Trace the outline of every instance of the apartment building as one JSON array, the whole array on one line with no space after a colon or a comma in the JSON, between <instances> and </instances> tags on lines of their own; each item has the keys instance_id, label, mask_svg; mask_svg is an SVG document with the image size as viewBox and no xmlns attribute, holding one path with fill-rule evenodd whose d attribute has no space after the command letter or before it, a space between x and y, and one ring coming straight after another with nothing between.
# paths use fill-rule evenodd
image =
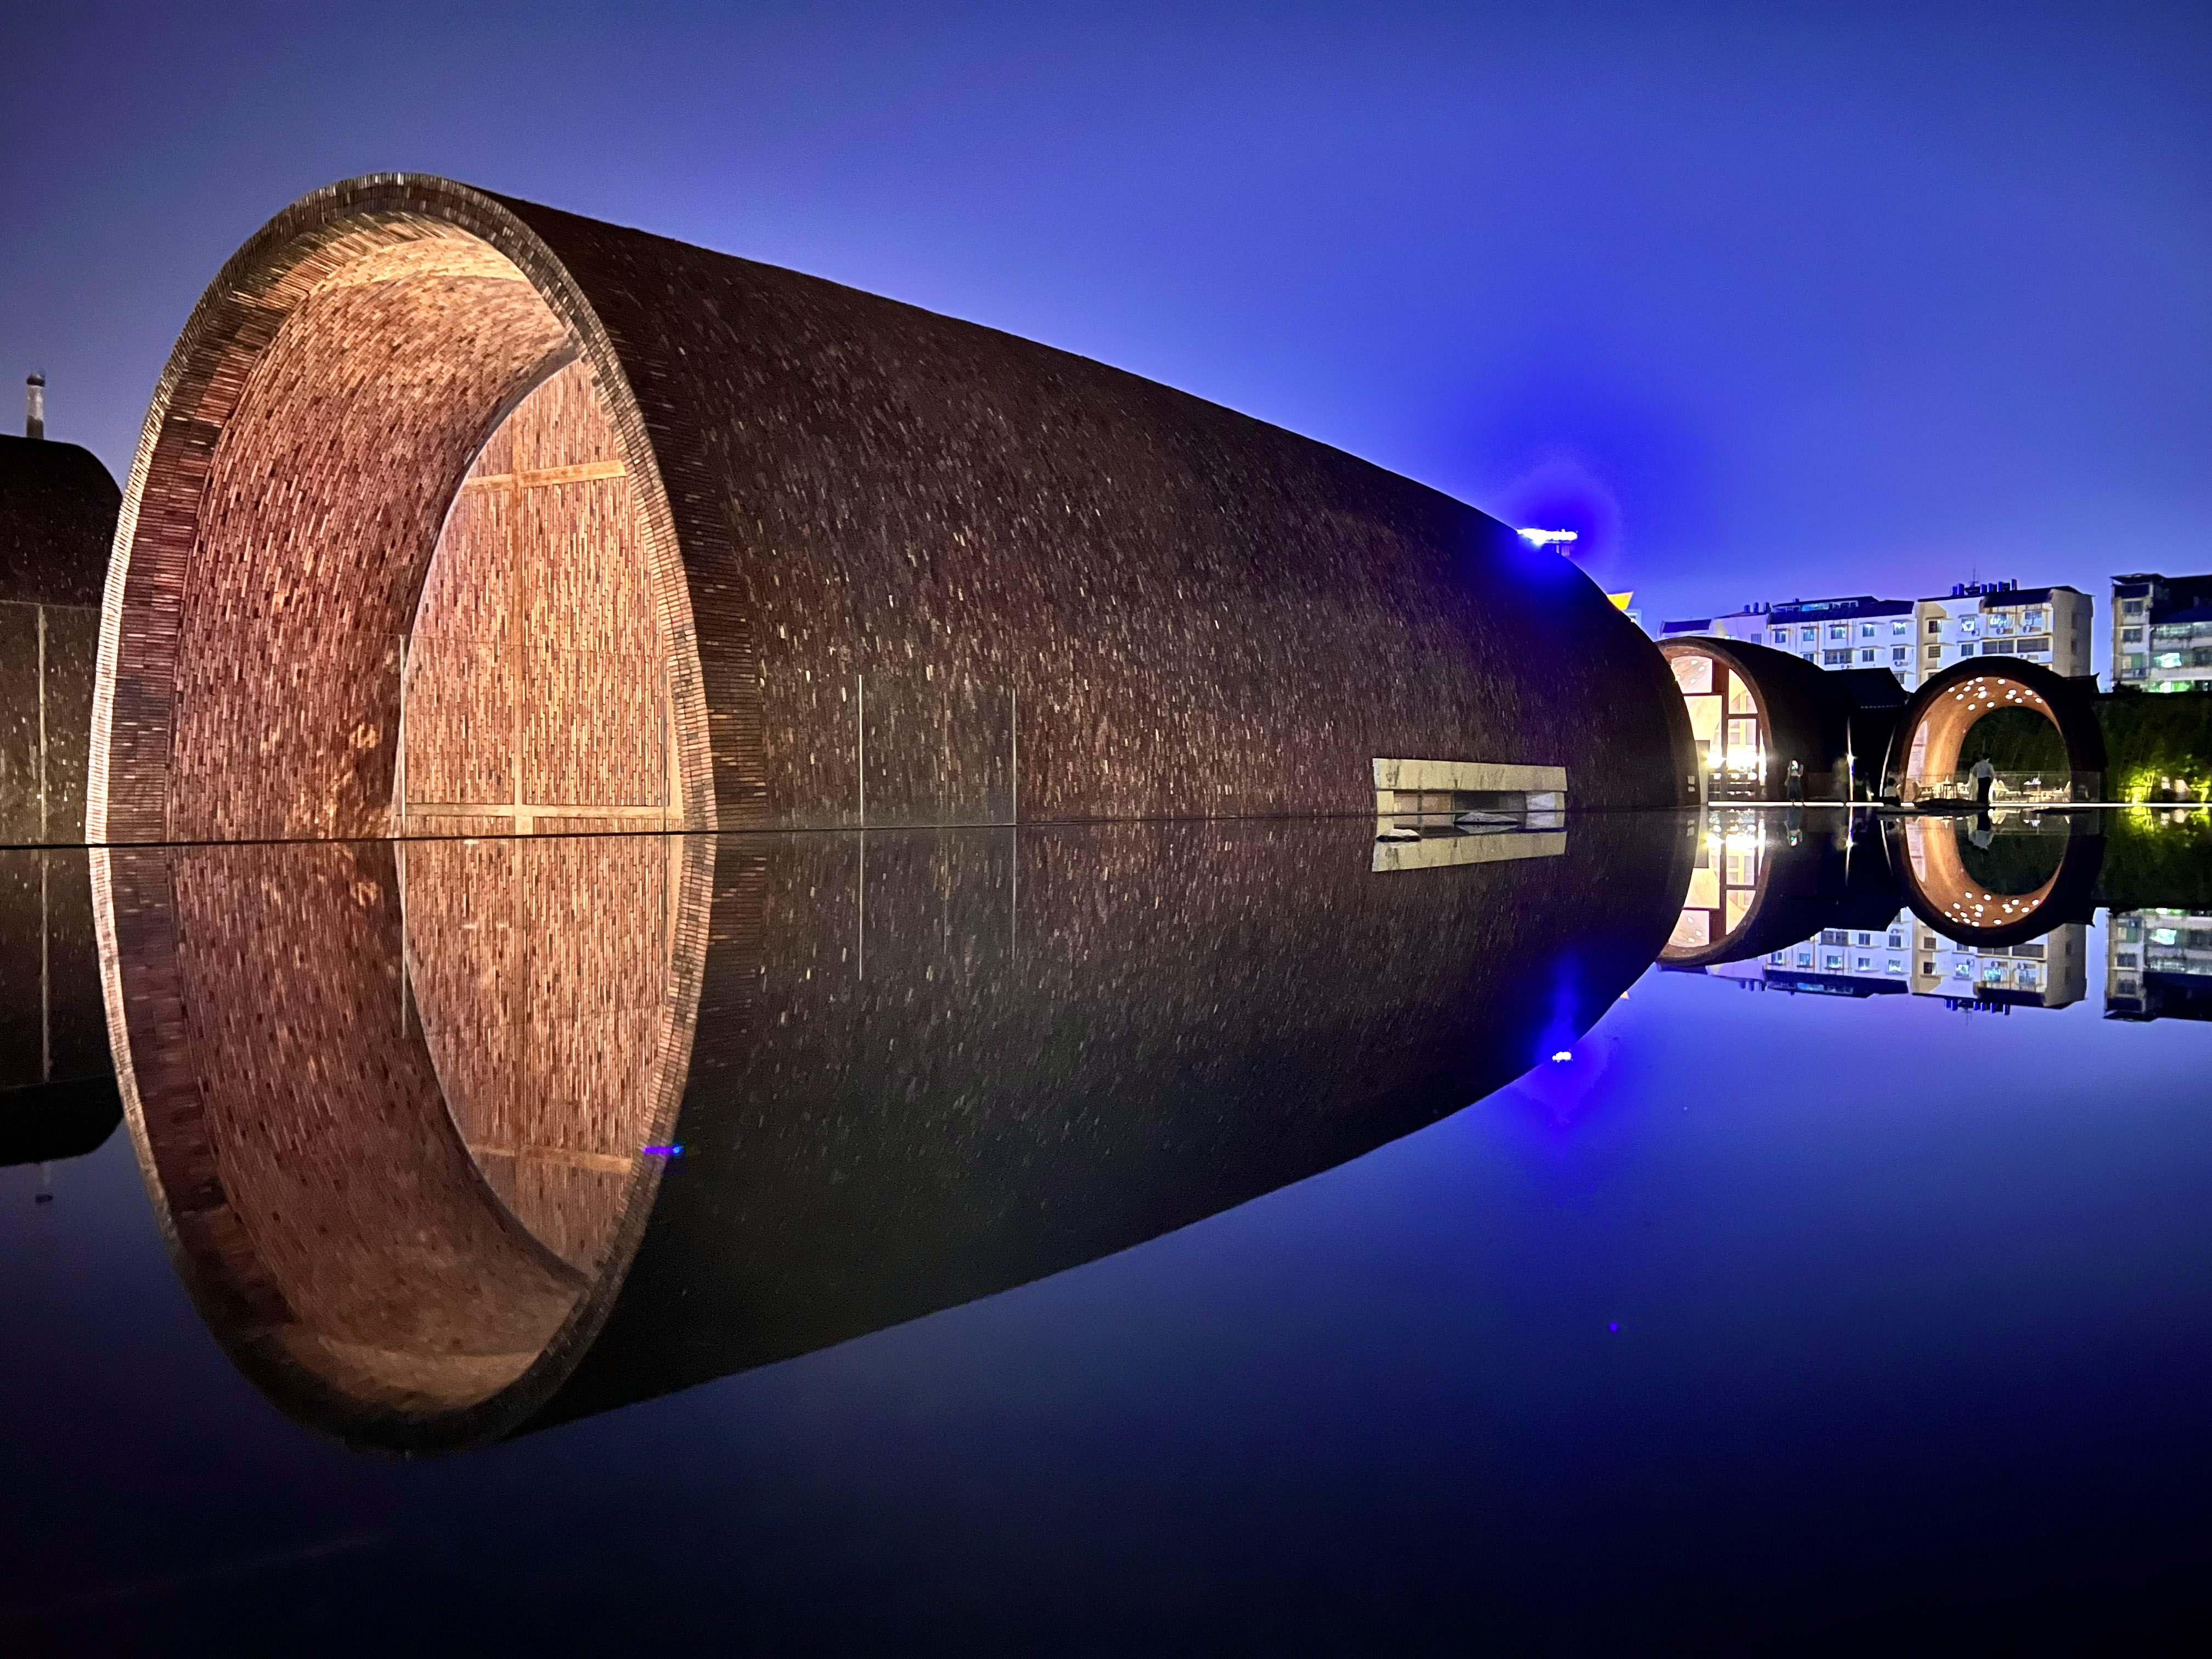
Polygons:
<instances>
[{"instance_id":1,"label":"apartment building","mask_svg":"<svg viewBox=\"0 0 2212 1659\"><path fill-rule=\"evenodd\" d=\"M1761 983L1768 989L1858 998L1905 993L1984 1006L2059 1008L2081 1000L2087 994L2087 924L2063 924L2042 938L2002 947L1963 945L1929 929L1908 909L1903 909L1885 926L1862 929L1827 929L1765 957L1707 969L1711 976ZM2212 973L2212 951L2209 951L2205 972Z\"/></svg>"},{"instance_id":2,"label":"apartment building","mask_svg":"<svg viewBox=\"0 0 2212 1659\"><path fill-rule=\"evenodd\" d=\"M1863 595L1748 606L1725 615L1667 621L1659 639L1700 635L1760 643L1831 670L1881 668L1894 674L1908 690L1916 690L1924 678L1966 658L1982 655L2017 655L2070 677L2091 673L2094 599L2069 586L2023 589L2014 580L1957 584L1946 596L1913 601ZM2212 682L2212 611L2207 611L2204 629L2205 678Z\"/></svg>"},{"instance_id":3,"label":"apartment building","mask_svg":"<svg viewBox=\"0 0 2212 1659\"><path fill-rule=\"evenodd\" d=\"M2071 678L2093 673L2094 599L2069 585L2022 590L2015 581L1955 584L1948 596L1922 599L1913 606L1917 677L1908 685L1971 657L2008 655L2026 659Z\"/></svg>"},{"instance_id":4,"label":"apartment building","mask_svg":"<svg viewBox=\"0 0 2212 1659\"><path fill-rule=\"evenodd\" d=\"M2135 573L2113 578L2112 600L2113 684L2159 691L2212 690L2212 575L2170 577L2156 573Z\"/></svg>"}]
</instances>

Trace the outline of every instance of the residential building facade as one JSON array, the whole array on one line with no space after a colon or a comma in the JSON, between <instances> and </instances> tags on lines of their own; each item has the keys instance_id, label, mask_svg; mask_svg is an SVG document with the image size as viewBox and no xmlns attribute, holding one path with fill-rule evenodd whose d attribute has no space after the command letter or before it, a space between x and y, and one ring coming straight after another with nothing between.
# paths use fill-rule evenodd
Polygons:
<instances>
[{"instance_id":1,"label":"residential building facade","mask_svg":"<svg viewBox=\"0 0 2212 1659\"><path fill-rule=\"evenodd\" d=\"M2064 923L2039 939L1998 947L1964 945L1929 930L1908 909L1901 909L1886 926L1863 929L1829 929L1759 958L1707 969L1713 976L1758 981L1771 989L1859 998L1907 993L1986 1006L2063 1007L2082 1000L2087 993L2087 925ZM2205 972L2212 972L2212 951L2208 951Z\"/></svg>"},{"instance_id":2,"label":"residential building facade","mask_svg":"<svg viewBox=\"0 0 2212 1659\"><path fill-rule=\"evenodd\" d=\"M1932 673L1977 655L2017 655L2071 678L2092 673L2094 599L2069 585L2023 590L2015 581L1959 583L1945 596L1913 601L1862 595L1754 605L1725 615L1666 621L1659 639L1700 635L1759 643L1830 670L1887 669L1911 692ZM2212 611L2206 611L2203 641L2175 647L2185 655L2202 649L2207 681L2212 683ZM2204 598L2212 602L2212 580Z\"/></svg>"},{"instance_id":3,"label":"residential building facade","mask_svg":"<svg viewBox=\"0 0 2212 1659\"><path fill-rule=\"evenodd\" d=\"M1975 656L2018 656L2072 678L2093 673L2094 599L2069 585L2022 590L2015 581L1955 584L1948 595L1919 600L1913 608L1917 674L1908 685Z\"/></svg>"},{"instance_id":4,"label":"residential building facade","mask_svg":"<svg viewBox=\"0 0 2212 1659\"><path fill-rule=\"evenodd\" d=\"M2212 1019L2212 915L2169 909L2112 912L2107 930L2106 1018L2142 1020L2166 1018Z\"/></svg>"},{"instance_id":5,"label":"residential building facade","mask_svg":"<svg viewBox=\"0 0 2212 1659\"><path fill-rule=\"evenodd\" d=\"M2152 691L2212 690L2212 575L2170 577L2156 573L2134 573L2112 579L2112 682L2116 688L2130 686Z\"/></svg>"}]
</instances>

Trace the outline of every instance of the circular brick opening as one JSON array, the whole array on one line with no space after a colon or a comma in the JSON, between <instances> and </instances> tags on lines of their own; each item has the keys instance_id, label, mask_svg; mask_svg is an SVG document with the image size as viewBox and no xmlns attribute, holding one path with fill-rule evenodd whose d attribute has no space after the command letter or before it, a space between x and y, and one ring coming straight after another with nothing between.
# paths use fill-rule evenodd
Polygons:
<instances>
[{"instance_id":1,"label":"circular brick opening","mask_svg":"<svg viewBox=\"0 0 2212 1659\"><path fill-rule=\"evenodd\" d=\"M529 1409L587 1346L635 1249L686 1072L704 939L680 924L706 844L608 832L710 827L713 811L687 592L657 465L617 356L587 302L540 240L495 199L439 180L359 179L303 198L246 245L209 289L162 375L127 491L103 619L88 828L100 842L363 842L98 854L94 902L117 946L106 968L120 1080L149 1181L202 1309L243 1365L300 1415L381 1444L428 1446L479 1437Z\"/></svg>"}]
</instances>

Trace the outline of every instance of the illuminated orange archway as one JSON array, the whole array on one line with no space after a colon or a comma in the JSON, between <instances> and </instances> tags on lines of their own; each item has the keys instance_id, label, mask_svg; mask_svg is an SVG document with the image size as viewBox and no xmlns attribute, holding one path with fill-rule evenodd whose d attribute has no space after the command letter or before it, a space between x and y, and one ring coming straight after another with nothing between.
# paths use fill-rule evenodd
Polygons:
<instances>
[{"instance_id":1,"label":"illuminated orange archway","mask_svg":"<svg viewBox=\"0 0 2212 1659\"><path fill-rule=\"evenodd\" d=\"M2002 709L2019 708L2039 714L2057 732L2068 757L2069 777L2051 786L2057 799L2095 799L2101 789L2106 761L2101 731L2090 702L2091 691L2023 659L1984 659L1961 663L1927 681L1908 702L1898 721L1885 769L1885 793L1909 801L1963 795L1970 789L1958 776L1958 760L1967 735L1981 720Z\"/></svg>"}]
</instances>

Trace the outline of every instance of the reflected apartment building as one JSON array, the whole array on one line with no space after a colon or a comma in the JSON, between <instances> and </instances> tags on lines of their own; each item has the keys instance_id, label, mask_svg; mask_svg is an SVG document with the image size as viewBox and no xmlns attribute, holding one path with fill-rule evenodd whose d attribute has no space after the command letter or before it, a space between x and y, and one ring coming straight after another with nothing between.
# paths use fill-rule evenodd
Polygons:
<instances>
[{"instance_id":1,"label":"reflected apartment building","mask_svg":"<svg viewBox=\"0 0 2212 1659\"><path fill-rule=\"evenodd\" d=\"M2113 913L2107 929L2106 1017L2136 1020L2172 1018L2212 1021L2212 914L2165 908Z\"/></svg>"},{"instance_id":2,"label":"reflected apartment building","mask_svg":"<svg viewBox=\"0 0 2212 1659\"><path fill-rule=\"evenodd\" d=\"M1719 976L1761 981L1769 988L1856 997L1905 993L1984 1006L2064 1007L2081 1000L2087 994L2087 927L2081 922L2063 923L2040 939L2001 946L1973 946L1950 939L1922 925L1909 909L1901 909L1885 928L1827 929L1762 959L1712 969Z\"/></svg>"}]
</instances>

